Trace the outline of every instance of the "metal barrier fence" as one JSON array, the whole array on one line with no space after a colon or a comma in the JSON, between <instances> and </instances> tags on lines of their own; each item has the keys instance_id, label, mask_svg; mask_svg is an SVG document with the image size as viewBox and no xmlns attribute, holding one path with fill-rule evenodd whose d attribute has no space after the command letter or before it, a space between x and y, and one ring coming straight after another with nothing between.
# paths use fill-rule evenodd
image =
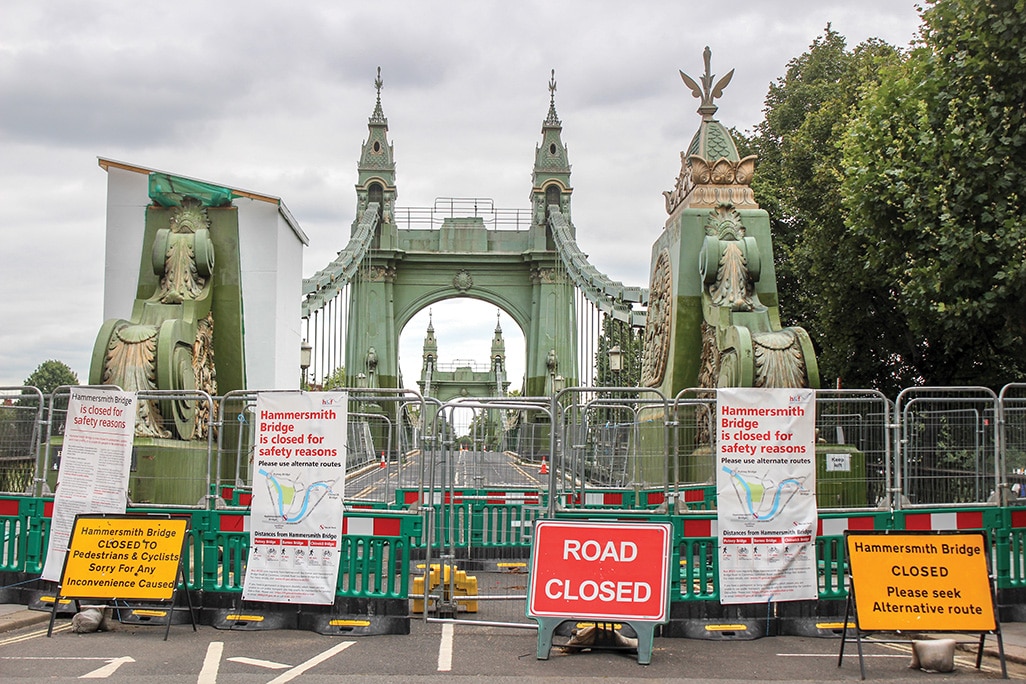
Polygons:
<instances>
[{"instance_id":1,"label":"metal barrier fence","mask_svg":"<svg viewBox=\"0 0 1026 684\"><path fill-rule=\"evenodd\" d=\"M548 399L461 401L443 405L406 391L351 390L346 500L351 521L364 530L377 526L364 521L402 516L388 535L355 534L344 550L350 564L339 573L338 597L414 599L415 614L432 618L531 626L523 616L522 591L534 520L546 516L589 516L672 521L677 538L675 603L718 602L714 479L715 437L715 391L686 391L672 401L632 388L572 388ZM893 404L876 392L837 390L817 391L817 452L846 467L828 470L824 457L817 473L820 528L816 546L820 569L820 601L838 601L846 595L843 535L847 529L984 530L991 540L998 589L1022 594L1005 602L1026 608L1026 498L1019 498L1026 480L1026 385L1016 384L996 394L984 388L917 388L904 391ZM171 440L137 440L132 467L132 510L186 510L194 521L189 544L189 587L234 597L241 589L249 543L244 524L250 498L255 391L211 398L201 393L139 395L144 401L206 403L206 446L168 444ZM32 575L42 567L62 438L67 387L46 398L33 388L0 388L0 486L9 497L0 497L0 572Z\"/></svg>"}]
</instances>

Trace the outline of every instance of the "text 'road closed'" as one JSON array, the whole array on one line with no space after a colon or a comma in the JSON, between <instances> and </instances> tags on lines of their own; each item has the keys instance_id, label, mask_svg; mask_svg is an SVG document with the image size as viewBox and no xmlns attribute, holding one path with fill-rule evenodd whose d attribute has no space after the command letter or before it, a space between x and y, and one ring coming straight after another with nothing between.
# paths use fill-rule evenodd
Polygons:
<instances>
[{"instance_id":1,"label":"text 'road closed'","mask_svg":"<svg viewBox=\"0 0 1026 684\"><path fill-rule=\"evenodd\" d=\"M641 620L664 621L667 613L670 542L670 526L665 524L540 521L535 528L535 540L532 561L528 614L535 617L554 616L617 620Z\"/></svg>"}]
</instances>

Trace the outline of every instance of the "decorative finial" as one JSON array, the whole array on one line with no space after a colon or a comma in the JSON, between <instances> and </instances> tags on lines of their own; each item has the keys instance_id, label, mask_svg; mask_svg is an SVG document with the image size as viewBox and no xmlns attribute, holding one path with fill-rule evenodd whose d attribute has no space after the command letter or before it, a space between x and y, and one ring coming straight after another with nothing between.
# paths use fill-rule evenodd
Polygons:
<instances>
[{"instance_id":1,"label":"decorative finial","mask_svg":"<svg viewBox=\"0 0 1026 684\"><path fill-rule=\"evenodd\" d=\"M706 45L703 54L705 71L701 79L701 86L693 79L680 70L680 75L685 83L691 90L693 96L700 99L701 105L697 111L702 115L704 120L711 120L718 108L714 103L715 98L722 97L724 88L729 84L734 72L733 68L712 87L714 75L711 74L711 49Z\"/></svg>"},{"instance_id":2,"label":"decorative finial","mask_svg":"<svg viewBox=\"0 0 1026 684\"><path fill-rule=\"evenodd\" d=\"M548 87L550 91L550 108L545 123L546 125L555 126L559 126L560 122L556 113L554 101L554 97L556 89L556 81L554 75L554 69L552 69Z\"/></svg>"},{"instance_id":3,"label":"decorative finial","mask_svg":"<svg viewBox=\"0 0 1026 684\"><path fill-rule=\"evenodd\" d=\"M380 65L377 69L377 75L374 81L374 85L376 89L377 95L375 108L369 121L373 124L387 124L387 121L384 116L381 104L381 90L383 86L383 81L381 77L381 68Z\"/></svg>"}]
</instances>

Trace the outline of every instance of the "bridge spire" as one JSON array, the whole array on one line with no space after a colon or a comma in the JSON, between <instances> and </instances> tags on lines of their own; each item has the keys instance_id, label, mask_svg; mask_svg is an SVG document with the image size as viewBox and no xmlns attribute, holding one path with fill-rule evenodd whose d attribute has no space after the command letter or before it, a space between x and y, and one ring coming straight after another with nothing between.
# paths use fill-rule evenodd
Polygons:
<instances>
[{"instance_id":1,"label":"bridge spire","mask_svg":"<svg viewBox=\"0 0 1026 684\"><path fill-rule=\"evenodd\" d=\"M556 81L554 75L554 69L552 69L549 83L550 99L550 106L548 115L545 121L545 125L559 126L561 125L556 112L554 100L556 89Z\"/></svg>"},{"instance_id":2,"label":"bridge spire","mask_svg":"<svg viewBox=\"0 0 1026 684\"><path fill-rule=\"evenodd\" d=\"M555 103L556 81L553 69L550 73L548 87L550 94L550 107L542 125L542 142L537 148L532 178L533 185L531 198L534 211L534 222L538 225L547 221L549 206L558 206L565 215L569 224L569 195L573 192L570 183L570 166L567 147L561 139L562 126L556 112Z\"/></svg>"},{"instance_id":3,"label":"bridge spire","mask_svg":"<svg viewBox=\"0 0 1026 684\"><path fill-rule=\"evenodd\" d=\"M369 203L377 204L379 219L374 242L375 246L387 246L391 244L394 204L396 196L394 149L388 139L388 121L384 114L381 99L381 91L384 84L379 66L373 84L376 91L376 99L373 111L368 121L368 137L362 146L358 167L358 181L356 187L358 204L356 217L352 230L353 235Z\"/></svg>"}]
</instances>

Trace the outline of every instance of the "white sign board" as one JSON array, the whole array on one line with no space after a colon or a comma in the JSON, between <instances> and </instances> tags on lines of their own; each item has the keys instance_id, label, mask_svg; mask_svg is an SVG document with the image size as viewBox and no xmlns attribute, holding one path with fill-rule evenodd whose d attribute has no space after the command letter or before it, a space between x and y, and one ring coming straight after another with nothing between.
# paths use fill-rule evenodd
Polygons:
<instances>
[{"instance_id":1,"label":"white sign board","mask_svg":"<svg viewBox=\"0 0 1026 684\"><path fill-rule=\"evenodd\" d=\"M721 603L728 604L814 599L818 598L815 544L817 524L815 442L815 395L811 389L718 389L717 424L717 505L719 545L719 578Z\"/></svg>"},{"instance_id":2,"label":"white sign board","mask_svg":"<svg viewBox=\"0 0 1026 684\"><path fill-rule=\"evenodd\" d=\"M122 391L73 387L70 393L46 561L41 575L42 579L56 582L60 579L75 518L78 514L125 513L136 416L137 399L135 394Z\"/></svg>"},{"instance_id":3,"label":"white sign board","mask_svg":"<svg viewBox=\"0 0 1026 684\"><path fill-rule=\"evenodd\" d=\"M851 472L851 454L847 453L829 453L825 455L826 459L826 472Z\"/></svg>"},{"instance_id":4,"label":"white sign board","mask_svg":"<svg viewBox=\"0 0 1026 684\"><path fill-rule=\"evenodd\" d=\"M261 393L257 398L250 550L243 590L243 599L282 603L330 605L335 601L337 577L340 562L347 439L347 394L338 392L316 393L290 393Z\"/></svg>"}]
</instances>

